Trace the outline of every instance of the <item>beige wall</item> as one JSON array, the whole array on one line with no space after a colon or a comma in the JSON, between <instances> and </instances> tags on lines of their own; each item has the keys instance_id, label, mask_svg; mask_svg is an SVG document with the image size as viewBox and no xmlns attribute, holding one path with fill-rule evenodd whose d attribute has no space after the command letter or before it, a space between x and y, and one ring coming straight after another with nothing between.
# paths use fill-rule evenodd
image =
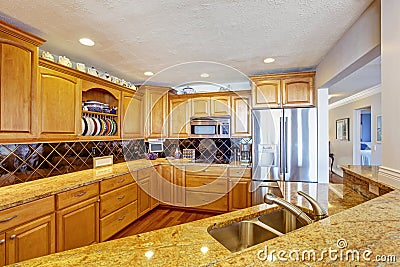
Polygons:
<instances>
[{"instance_id":1,"label":"beige wall","mask_svg":"<svg viewBox=\"0 0 400 267\"><path fill-rule=\"evenodd\" d=\"M381 30L380 25L381 17L380 0L375 0L365 12L360 17L327 54L317 67L316 80L316 88L328 87L342 79L370 61L380 55Z\"/></svg>"},{"instance_id":2,"label":"beige wall","mask_svg":"<svg viewBox=\"0 0 400 267\"><path fill-rule=\"evenodd\" d=\"M337 166L342 165L353 164L353 156L354 124L355 119L354 116L354 110L360 109L366 107L371 107L371 127L372 131L371 136L371 150L372 165L380 165L381 161L381 144L376 144L376 117L381 114L381 93L376 94L348 104L334 108L329 110L329 139L331 143L331 153L334 153L335 158L334 167L334 172L338 174L342 175L342 170ZM336 140L336 119L350 118L350 141L340 141Z\"/></svg>"},{"instance_id":3,"label":"beige wall","mask_svg":"<svg viewBox=\"0 0 400 267\"><path fill-rule=\"evenodd\" d=\"M400 110L400 91L399 87L400 53L400 17L399 13L400 7L400 0L382 0L382 77L382 148L383 152L382 159L382 168L380 168L379 179L384 182L400 188L400 128L399 124Z\"/></svg>"}]
</instances>

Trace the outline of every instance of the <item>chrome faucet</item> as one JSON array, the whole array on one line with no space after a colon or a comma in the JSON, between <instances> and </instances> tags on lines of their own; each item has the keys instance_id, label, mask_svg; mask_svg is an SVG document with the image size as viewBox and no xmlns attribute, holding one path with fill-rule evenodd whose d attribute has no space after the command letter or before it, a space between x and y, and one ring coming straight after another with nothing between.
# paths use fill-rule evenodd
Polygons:
<instances>
[{"instance_id":1,"label":"chrome faucet","mask_svg":"<svg viewBox=\"0 0 400 267\"><path fill-rule=\"evenodd\" d=\"M271 193L266 193L264 196L264 202L267 204L276 204L282 207L292 213L299 221L305 225L311 224L313 221L311 218L298 207L287 201Z\"/></svg>"},{"instance_id":2,"label":"chrome faucet","mask_svg":"<svg viewBox=\"0 0 400 267\"><path fill-rule=\"evenodd\" d=\"M313 198L307 194L301 191L296 192L301 196L303 196L311 205L313 209L314 219L315 220L317 221L325 218L328 217L326 210Z\"/></svg>"}]
</instances>

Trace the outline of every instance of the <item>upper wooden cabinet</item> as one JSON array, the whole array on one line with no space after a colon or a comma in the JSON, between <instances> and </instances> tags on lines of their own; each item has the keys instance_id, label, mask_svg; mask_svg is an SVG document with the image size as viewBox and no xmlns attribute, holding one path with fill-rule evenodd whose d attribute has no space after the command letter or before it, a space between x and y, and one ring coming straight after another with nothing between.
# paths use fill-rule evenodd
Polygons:
<instances>
[{"instance_id":1,"label":"upper wooden cabinet","mask_svg":"<svg viewBox=\"0 0 400 267\"><path fill-rule=\"evenodd\" d=\"M39 101L38 101L40 109L39 126L39 137L44 138L67 139L75 138L81 132L80 123L80 106L81 101L80 84L80 80L75 77L53 70L42 67L40 67L39 84Z\"/></svg>"},{"instance_id":2,"label":"upper wooden cabinet","mask_svg":"<svg viewBox=\"0 0 400 267\"><path fill-rule=\"evenodd\" d=\"M251 137L251 96L250 92L246 91L243 93L238 93L234 96L231 97L232 106L231 129L231 137Z\"/></svg>"},{"instance_id":3,"label":"upper wooden cabinet","mask_svg":"<svg viewBox=\"0 0 400 267\"><path fill-rule=\"evenodd\" d=\"M252 108L270 108L293 107L300 107L315 106L315 95L314 82L315 72L305 72L303 73L292 73L256 76L251 77L252 81L254 82L252 88Z\"/></svg>"},{"instance_id":4,"label":"upper wooden cabinet","mask_svg":"<svg viewBox=\"0 0 400 267\"><path fill-rule=\"evenodd\" d=\"M192 112L191 116L197 117L210 116L211 114L211 101L210 97L198 97L191 99L192 107Z\"/></svg>"},{"instance_id":5,"label":"upper wooden cabinet","mask_svg":"<svg viewBox=\"0 0 400 267\"><path fill-rule=\"evenodd\" d=\"M122 138L143 138L144 134L143 127L143 93L137 93L134 95L130 93L123 92L122 97L122 116L121 120L122 130Z\"/></svg>"},{"instance_id":6,"label":"upper wooden cabinet","mask_svg":"<svg viewBox=\"0 0 400 267\"><path fill-rule=\"evenodd\" d=\"M169 112L168 116L169 128L169 137L178 138L188 138L190 131L190 100L184 99L177 97L179 98L171 98L169 102Z\"/></svg>"},{"instance_id":7,"label":"upper wooden cabinet","mask_svg":"<svg viewBox=\"0 0 400 267\"><path fill-rule=\"evenodd\" d=\"M197 117L208 116L225 116L231 114L230 109L230 97L226 95L221 96L203 97L195 97L191 99L192 106L192 111L191 116Z\"/></svg>"},{"instance_id":8,"label":"upper wooden cabinet","mask_svg":"<svg viewBox=\"0 0 400 267\"><path fill-rule=\"evenodd\" d=\"M30 138L35 137L37 124L36 117L37 80L38 62L38 46L42 44L44 40L16 28L0 20L0 139L7 139Z\"/></svg>"},{"instance_id":9,"label":"upper wooden cabinet","mask_svg":"<svg viewBox=\"0 0 400 267\"><path fill-rule=\"evenodd\" d=\"M228 96L213 96L215 97L211 97L211 115L214 116L226 116L231 114L230 103L230 97Z\"/></svg>"}]
</instances>

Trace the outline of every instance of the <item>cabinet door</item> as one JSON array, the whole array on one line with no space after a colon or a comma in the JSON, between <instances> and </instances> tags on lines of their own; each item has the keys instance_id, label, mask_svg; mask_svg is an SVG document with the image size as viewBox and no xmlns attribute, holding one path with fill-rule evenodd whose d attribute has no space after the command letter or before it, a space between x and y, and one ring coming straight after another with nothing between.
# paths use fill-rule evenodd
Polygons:
<instances>
[{"instance_id":1,"label":"cabinet door","mask_svg":"<svg viewBox=\"0 0 400 267\"><path fill-rule=\"evenodd\" d=\"M77 123L81 124L80 113L80 85L77 78L55 71L40 66L39 85L40 109L39 129L40 137L61 138L73 138L77 136L78 128L80 134L81 128Z\"/></svg>"},{"instance_id":2,"label":"cabinet door","mask_svg":"<svg viewBox=\"0 0 400 267\"><path fill-rule=\"evenodd\" d=\"M35 110L36 97L37 67L38 62L37 47L11 41L11 39L15 39L2 32L0 34L0 127L0 137L6 139L22 137L29 138L34 137L37 124L35 120L36 115Z\"/></svg>"},{"instance_id":3,"label":"cabinet door","mask_svg":"<svg viewBox=\"0 0 400 267\"><path fill-rule=\"evenodd\" d=\"M228 96L214 96L216 97L211 97L211 115L216 116L226 116L231 114L230 103L230 97Z\"/></svg>"},{"instance_id":4,"label":"cabinet door","mask_svg":"<svg viewBox=\"0 0 400 267\"><path fill-rule=\"evenodd\" d=\"M7 264L10 264L46 255L50 254L55 252L55 218L54 214L49 215L25 224L19 226L11 230L6 232L6 246Z\"/></svg>"},{"instance_id":5,"label":"cabinet door","mask_svg":"<svg viewBox=\"0 0 400 267\"><path fill-rule=\"evenodd\" d=\"M173 204L177 206L184 207L185 205L185 197L186 199L185 192L185 185L186 187L185 180L185 171L183 167L173 167L174 171L173 176L174 185L173 196Z\"/></svg>"},{"instance_id":6,"label":"cabinet door","mask_svg":"<svg viewBox=\"0 0 400 267\"><path fill-rule=\"evenodd\" d=\"M192 104L192 116L198 117L205 116L210 116L211 112L211 99L208 97L197 97L199 98L194 98L191 100Z\"/></svg>"},{"instance_id":7,"label":"cabinet door","mask_svg":"<svg viewBox=\"0 0 400 267\"><path fill-rule=\"evenodd\" d=\"M283 106L311 106L315 105L314 100L314 87L313 76L306 77L298 77L285 79L282 81L283 87Z\"/></svg>"},{"instance_id":8,"label":"cabinet door","mask_svg":"<svg viewBox=\"0 0 400 267\"><path fill-rule=\"evenodd\" d=\"M281 103L281 83L278 79L276 80L268 80L256 81L252 88L252 97L253 95L252 103L253 108L273 108L280 107Z\"/></svg>"},{"instance_id":9,"label":"cabinet door","mask_svg":"<svg viewBox=\"0 0 400 267\"><path fill-rule=\"evenodd\" d=\"M161 173L162 179L160 180L161 200L163 202L166 204L173 204L173 166L169 165L162 165L161 168Z\"/></svg>"},{"instance_id":10,"label":"cabinet door","mask_svg":"<svg viewBox=\"0 0 400 267\"><path fill-rule=\"evenodd\" d=\"M159 204L160 194L159 189L160 191L160 187L159 187L161 176L160 178L158 171L155 169L162 166L156 166L151 175L151 179L150 183L151 189L151 201L150 199L151 205L151 209L152 209L156 208Z\"/></svg>"},{"instance_id":11,"label":"cabinet door","mask_svg":"<svg viewBox=\"0 0 400 267\"><path fill-rule=\"evenodd\" d=\"M138 215L139 217L145 214L149 211L151 210L151 198L149 194L150 190L151 190L150 181L150 176L139 181L138 182Z\"/></svg>"},{"instance_id":12,"label":"cabinet door","mask_svg":"<svg viewBox=\"0 0 400 267\"><path fill-rule=\"evenodd\" d=\"M146 129L147 135L145 136L152 138L156 138L165 137L167 132L166 121L167 106L168 96L166 91L153 90L151 88L146 91L147 97L147 106L146 111L144 115L146 123Z\"/></svg>"},{"instance_id":13,"label":"cabinet door","mask_svg":"<svg viewBox=\"0 0 400 267\"><path fill-rule=\"evenodd\" d=\"M232 97L232 115L231 119L232 123L231 128L231 137L251 137L251 95L237 95Z\"/></svg>"},{"instance_id":14,"label":"cabinet door","mask_svg":"<svg viewBox=\"0 0 400 267\"><path fill-rule=\"evenodd\" d=\"M99 213L98 196L66 208L57 212L57 252L93 244L99 242Z\"/></svg>"},{"instance_id":15,"label":"cabinet door","mask_svg":"<svg viewBox=\"0 0 400 267\"><path fill-rule=\"evenodd\" d=\"M230 178L232 179L229 179L229 187L231 190L229 193L229 210L232 211L249 207L251 206L251 193L249 189L250 184L250 180L246 180L234 179Z\"/></svg>"},{"instance_id":16,"label":"cabinet door","mask_svg":"<svg viewBox=\"0 0 400 267\"><path fill-rule=\"evenodd\" d=\"M124 93L122 97L123 116L122 117L122 137L125 138L143 137L143 102L141 97L136 95L134 97L132 94Z\"/></svg>"},{"instance_id":17,"label":"cabinet door","mask_svg":"<svg viewBox=\"0 0 400 267\"><path fill-rule=\"evenodd\" d=\"M5 244L6 240L5 233L1 233L0 236L0 266L4 266L6 263L6 246Z\"/></svg>"},{"instance_id":18,"label":"cabinet door","mask_svg":"<svg viewBox=\"0 0 400 267\"><path fill-rule=\"evenodd\" d=\"M188 137L190 121L190 108L189 101L185 99L171 99L169 102L169 137L180 138L186 138Z\"/></svg>"}]
</instances>

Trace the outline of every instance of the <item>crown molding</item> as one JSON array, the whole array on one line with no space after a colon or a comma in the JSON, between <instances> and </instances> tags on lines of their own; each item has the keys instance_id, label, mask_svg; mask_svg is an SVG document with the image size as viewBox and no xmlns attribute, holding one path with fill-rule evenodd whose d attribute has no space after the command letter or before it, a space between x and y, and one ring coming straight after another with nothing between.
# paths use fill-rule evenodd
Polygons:
<instances>
[{"instance_id":1,"label":"crown molding","mask_svg":"<svg viewBox=\"0 0 400 267\"><path fill-rule=\"evenodd\" d=\"M364 98L377 94L381 92L381 84L379 84L370 88L357 93L346 98L340 100L329 105L328 104L328 109L333 109L341 106L346 105L350 103L355 102Z\"/></svg>"}]
</instances>

